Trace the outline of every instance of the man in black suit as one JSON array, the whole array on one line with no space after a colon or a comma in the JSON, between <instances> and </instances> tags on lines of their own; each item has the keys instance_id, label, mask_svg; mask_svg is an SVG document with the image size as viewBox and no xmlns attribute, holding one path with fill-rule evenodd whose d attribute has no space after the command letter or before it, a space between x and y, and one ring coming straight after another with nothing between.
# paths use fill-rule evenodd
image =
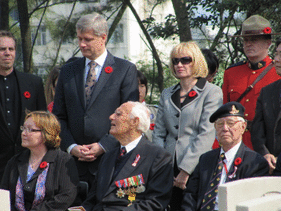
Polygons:
<instances>
[{"instance_id":1,"label":"man in black suit","mask_svg":"<svg viewBox=\"0 0 281 211\"><path fill-rule=\"evenodd\" d=\"M28 110L32 111L37 110L46 110L46 103L42 79L34 75L17 71L13 66L14 64L16 53L16 40L11 32L1 30L0 33L0 138L0 180L1 180L5 167L9 159L18 152L22 151L20 133L20 127L23 123L25 116L25 111Z\"/></svg>"},{"instance_id":2,"label":"man in black suit","mask_svg":"<svg viewBox=\"0 0 281 211\"><path fill-rule=\"evenodd\" d=\"M104 152L108 151L118 144L116 140L104 138L110 129L110 124L109 117L121 104L130 100L137 101L139 97L137 75L136 67L131 62L115 57L106 50L106 44L108 32L107 22L102 16L97 13L83 16L78 20L76 26L77 36L80 49L84 57L62 66L56 89L53 112L59 119L62 127L61 138L62 138L61 149L66 151L75 156L80 179L87 182L91 185L97 170L100 157Z\"/></svg>"},{"instance_id":3,"label":"man in black suit","mask_svg":"<svg viewBox=\"0 0 281 211\"><path fill-rule=\"evenodd\" d=\"M268 162L270 167L270 175L275 168L277 157L281 152L281 108L281 80L272 83L263 88L262 89L259 96L257 101L255 117L252 124L251 132L252 142L254 150L264 156ZM281 77L281 38L276 43L276 50L274 60L274 64L277 74Z\"/></svg>"},{"instance_id":4,"label":"man in black suit","mask_svg":"<svg viewBox=\"0 0 281 211\"><path fill-rule=\"evenodd\" d=\"M188 182L186 190L184 192L184 197L182 205L182 210L189 211L218 210L218 199L217 197L218 185L228 182L245 178L263 176L267 174L269 169L267 161L259 154L246 147L242 142L242 136L246 128L246 123L243 117L245 108L239 102L229 102L219 108L210 118L210 122L214 122L218 138L221 148L210 151L204 154L200 157L199 162Z\"/></svg>"},{"instance_id":5,"label":"man in black suit","mask_svg":"<svg viewBox=\"0 0 281 211\"><path fill-rule=\"evenodd\" d=\"M147 131L150 125L150 111L142 104L138 102L131 102L131 101L121 105L110 117L111 123L110 133L117 139L120 144L114 149L103 156L100 163L97 175L96 181L97 188L91 190L86 201L82 205L87 211L114 210L149 210L153 211L158 210L164 210L168 205L171 195L171 191L173 183L172 158L170 154L164 149L151 143L142 133Z\"/></svg>"}]
</instances>

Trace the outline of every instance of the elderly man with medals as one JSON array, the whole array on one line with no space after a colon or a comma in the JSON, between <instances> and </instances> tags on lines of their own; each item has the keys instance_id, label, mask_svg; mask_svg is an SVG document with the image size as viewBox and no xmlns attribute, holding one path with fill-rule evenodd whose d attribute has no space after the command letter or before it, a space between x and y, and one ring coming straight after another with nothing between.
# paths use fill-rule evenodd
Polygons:
<instances>
[{"instance_id":1,"label":"elderly man with medals","mask_svg":"<svg viewBox=\"0 0 281 211\"><path fill-rule=\"evenodd\" d=\"M145 105L138 102L131 102L131 101L121 105L110 117L111 123L110 133L119 141L120 145L113 150L106 153L102 158L99 167L95 185L90 192L87 199L83 203L80 208L88 211L115 210L149 210L153 211L158 210L165 210L170 200L173 181L172 158L170 154L164 149L151 143L142 133L146 132L149 128L150 124L150 112Z\"/></svg>"}]
</instances>

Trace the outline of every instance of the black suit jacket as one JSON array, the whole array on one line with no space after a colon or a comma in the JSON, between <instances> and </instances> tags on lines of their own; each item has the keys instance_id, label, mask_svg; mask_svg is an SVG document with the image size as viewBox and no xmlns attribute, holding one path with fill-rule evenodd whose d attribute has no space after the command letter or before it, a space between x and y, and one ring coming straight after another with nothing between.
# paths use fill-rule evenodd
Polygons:
<instances>
[{"instance_id":1,"label":"black suit jacket","mask_svg":"<svg viewBox=\"0 0 281 211\"><path fill-rule=\"evenodd\" d=\"M163 148L155 145L143 137L138 144L123 167L119 172L115 178L112 178L114 172L116 157L119 152L120 146L109 152L104 155L100 163L96 181L97 186L95 190L92 189L86 201L82 204L86 209L87 211L114 210L149 210L153 211L160 210L164 210L168 204L171 196L171 192L173 181L172 158L170 154ZM144 179L146 191L145 192L136 194L136 201L131 206L127 207L129 203L127 195L123 198L118 198L116 194L118 189L114 182L116 181L137 175L142 174ZM135 160L137 155L140 155L140 159L135 168L132 164Z\"/></svg>"},{"instance_id":2,"label":"black suit jacket","mask_svg":"<svg viewBox=\"0 0 281 211\"><path fill-rule=\"evenodd\" d=\"M279 80L263 88L262 89L257 101L256 112L255 117L252 124L251 135L252 142L254 150L263 155L270 153L277 157L281 152L281 114L280 110L281 102L280 103L281 95L281 80Z\"/></svg>"},{"instance_id":3,"label":"black suit jacket","mask_svg":"<svg viewBox=\"0 0 281 211\"><path fill-rule=\"evenodd\" d=\"M46 187L45 197L42 203L35 207L32 211L39 210L37 211L42 211L59 210L63 211L67 209L73 202L76 196L77 192L77 185L79 181L77 171L74 160L70 155L60 150L49 150L46 154L42 160L49 163L49 167L46 179L45 187ZM21 153L16 155L9 161L4 174L1 184L2 189L10 190L11 201L11 205L12 211L16 210L15 205L15 198L16 186L19 175L22 180L25 189L29 195L33 193L35 189L38 176L42 173L43 169L38 168L32 177L30 181L26 183L27 169L28 169L30 150L26 150Z\"/></svg>"},{"instance_id":4,"label":"black suit jacket","mask_svg":"<svg viewBox=\"0 0 281 211\"><path fill-rule=\"evenodd\" d=\"M96 84L88 107L86 107L85 94L85 84L84 80L85 58L81 58L71 63L64 65L61 70L56 89L53 112L59 118L62 128L61 136L62 140L61 146L62 150L66 150L70 145L75 143L79 145L88 144L99 142L107 152L118 144L115 139L102 139L108 132L110 128L110 123L109 116L123 103L129 101L138 101L139 96L138 87L137 74L135 65L130 62L113 56L108 51L108 54L103 67L98 81ZM90 163L77 161L78 170L80 175L85 174L88 168L93 175L97 171L99 159L98 159ZM104 69L109 66L114 70L110 73L106 73Z\"/></svg>"},{"instance_id":5,"label":"black suit jacket","mask_svg":"<svg viewBox=\"0 0 281 211\"><path fill-rule=\"evenodd\" d=\"M18 117L20 121L20 125L23 125L25 116L26 109L30 111L41 110L46 110L46 103L42 79L39 77L31 74L20 72L14 70L18 84L19 89L20 101L20 105L18 105L21 109L21 115ZM9 159L14 155L24 149L21 146L21 135L20 128L18 128L18 132L16 140L14 140L8 128L4 113L4 112L0 103L0 163L0 179L1 179L6 165ZM30 94L30 98L25 98L24 94L27 90Z\"/></svg>"},{"instance_id":6,"label":"black suit jacket","mask_svg":"<svg viewBox=\"0 0 281 211\"><path fill-rule=\"evenodd\" d=\"M182 206L182 210L189 211L195 211L200 210L201 204L208 186L210 180L216 168L218 161L220 153L221 148L219 148L205 153L200 157L199 162L195 169L195 170L188 180L187 187L184 192L184 196ZM229 179L227 176L227 182L251 177L264 176L268 174L269 169L267 161L259 154L253 151L242 143L236 154L234 160L239 157L243 160L238 167L235 178ZM228 173L229 176L234 172L234 161Z\"/></svg>"}]
</instances>

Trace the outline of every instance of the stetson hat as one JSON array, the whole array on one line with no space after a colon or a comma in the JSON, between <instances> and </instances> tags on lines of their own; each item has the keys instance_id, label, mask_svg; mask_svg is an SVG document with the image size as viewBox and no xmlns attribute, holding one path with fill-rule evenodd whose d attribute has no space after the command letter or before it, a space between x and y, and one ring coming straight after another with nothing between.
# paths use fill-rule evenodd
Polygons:
<instances>
[{"instance_id":1,"label":"stetson hat","mask_svg":"<svg viewBox=\"0 0 281 211\"><path fill-rule=\"evenodd\" d=\"M255 15L251 16L243 22L242 27L242 31L241 35L235 35L231 37L242 37L251 36L270 35L280 35L281 33L272 33L272 30L270 22L266 19L259 15Z\"/></svg>"}]
</instances>

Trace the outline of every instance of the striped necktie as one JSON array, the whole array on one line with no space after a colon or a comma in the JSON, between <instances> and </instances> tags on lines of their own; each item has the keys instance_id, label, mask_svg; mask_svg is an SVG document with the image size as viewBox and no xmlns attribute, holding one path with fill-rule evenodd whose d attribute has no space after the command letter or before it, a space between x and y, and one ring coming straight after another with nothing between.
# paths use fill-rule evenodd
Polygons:
<instances>
[{"instance_id":1,"label":"striped necktie","mask_svg":"<svg viewBox=\"0 0 281 211\"><path fill-rule=\"evenodd\" d=\"M204 211L213 211L215 206L216 197L218 192L218 185L219 187L222 172L224 163L225 155L223 152L220 156L217 166L212 178L209 183L207 189L206 194L205 192L204 198L202 202L201 209L199 210Z\"/></svg>"}]
</instances>

